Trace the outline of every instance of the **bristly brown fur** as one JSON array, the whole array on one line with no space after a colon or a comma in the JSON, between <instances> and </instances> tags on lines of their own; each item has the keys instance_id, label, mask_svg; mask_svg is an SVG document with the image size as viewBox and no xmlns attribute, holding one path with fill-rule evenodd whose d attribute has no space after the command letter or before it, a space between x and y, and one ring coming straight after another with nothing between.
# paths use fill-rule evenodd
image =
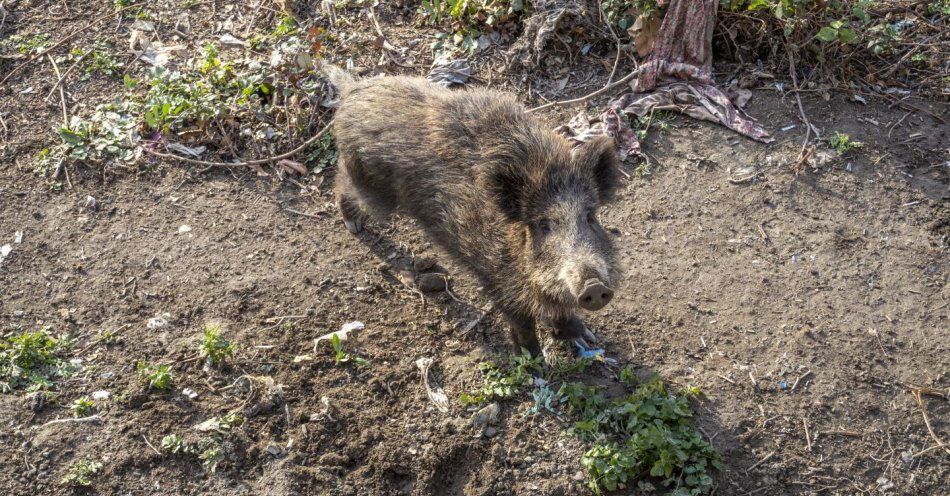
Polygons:
<instances>
[{"instance_id":1,"label":"bristly brown fur","mask_svg":"<svg viewBox=\"0 0 950 496\"><path fill-rule=\"evenodd\" d=\"M599 139L572 150L569 143L527 114L511 95L483 89L452 91L419 78L385 77L355 81L332 73L346 88L333 126L340 156L336 181L337 198L344 218L358 230L364 211L382 217L395 210L414 218L434 242L476 275L496 305L512 323L514 344L538 351L534 329L537 318L563 323L573 318L577 304L561 273L586 272L610 281L616 276L613 249L601 226L561 229L565 234L541 240L537 225L555 209L565 219L572 219L610 199L615 188L616 159L611 139ZM570 266L568 259L571 245L581 247L586 265Z\"/></svg>"}]
</instances>

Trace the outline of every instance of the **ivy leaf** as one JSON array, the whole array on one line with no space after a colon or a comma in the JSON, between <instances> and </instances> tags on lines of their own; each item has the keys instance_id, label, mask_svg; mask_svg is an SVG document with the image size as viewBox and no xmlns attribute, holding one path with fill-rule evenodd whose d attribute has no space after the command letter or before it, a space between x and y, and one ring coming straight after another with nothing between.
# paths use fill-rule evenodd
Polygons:
<instances>
[{"instance_id":1,"label":"ivy leaf","mask_svg":"<svg viewBox=\"0 0 950 496\"><path fill-rule=\"evenodd\" d=\"M817 33L816 37L821 41L825 42L829 42L834 41L837 37L837 30L827 26L821 28L821 30Z\"/></svg>"},{"instance_id":2,"label":"ivy leaf","mask_svg":"<svg viewBox=\"0 0 950 496\"><path fill-rule=\"evenodd\" d=\"M851 44L856 42L859 36L852 30L848 28L843 28L838 31L839 40L843 43Z\"/></svg>"}]
</instances>

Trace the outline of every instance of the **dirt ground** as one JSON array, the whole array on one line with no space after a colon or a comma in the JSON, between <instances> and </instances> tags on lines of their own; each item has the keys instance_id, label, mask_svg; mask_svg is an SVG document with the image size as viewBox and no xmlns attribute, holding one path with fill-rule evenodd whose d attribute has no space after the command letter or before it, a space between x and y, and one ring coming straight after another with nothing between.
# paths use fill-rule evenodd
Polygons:
<instances>
[{"instance_id":1,"label":"dirt ground","mask_svg":"<svg viewBox=\"0 0 950 496\"><path fill-rule=\"evenodd\" d=\"M507 349L503 322L493 315L462 333L488 304L469 275L446 259L404 218L355 238L339 223L328 180L310 192L249 170L209 170L161 160L134 172L71 166L69 186L55 193L33 171L33 159L62 117L58 97L42 100L57 77L41 59L0 89L0 223L0 242L14 248L0 266L0 328L5 334L49 326L78 340L70 357L82 363L82 372L59 385L60 397L35 412L23 393L0 395L0 444L7 447L0 468L2 494L394 494L439 495L588 494L579 461L586 447L564 434L568 420L551 415L523 416L531 397L503 401L497 435L480 437L470 424L471 412L453 399L477 385L479 361ZM646 140L650 174L630 177L602 219L615 235L626 274L611 305L588 318L610 357L676 384L701 386L704 396L694 404L695 423L723 456L725 468L716 478L718 495L950 495L950 453L925 449L950 438L950 202L949 126L927 113L950 119L946 102L910 99L922 111L907 111L873 99L865 105L834 92L830 101L803 92L806 113L819 130L848 133L866 146L796 174L790 169L801 148L802 126L780 130L798 122L794 99L767 85L755 91L748 109L777 139L766 146L716 126L679 117ZM270 378L282 387L282 396L227 435L225 460L213 475L192 458L161 455L151 448L168 432L194 436L196 423L261 402L261 391L234 386L245 375ZM20 1L3 33L49 31L55 41L113 7ZM419 296L400 283L393 274L421 257L435 257L450 275L452 291ZM217 321L239 348L229 367L208 371L192 358L202 325ZM347 350L373 363L364 369L336 364L327 346L313 352L313 338L360 320L367 327ZM67 88L71 114L87 111L121 87L121 78L73 83ZM523 81L497 70L498 53L475 64L474 83L509 88L529 103L541 103ZM171 392L145 391L134 367L139 358L172 364L176 382ZM75 490L59 483L71 462L97 456L105 465L90 490ZM112 396L98 407L101 423L45 423L70 416L71 401L104 389ZM416 363L429 356L452 405L449 414L440 413L427 398ZM598 59L571 70L583 84L569 83L566 96L582 95L600 87L609 71ZM221 2L208 2L179 14L190 19L192 33L221 20ZM616 382L617 370L598 364L586 370L591 381ZM112 20L100 31L122 46L127 27ZM552 127L566 122L578 107L543 114ZM386 12L380 20L387 31L412 27ZM111 346L91 340L103 328L117 332ZM168 313L169 325L149 330L148 319ZM737 170L756 172L752 180L735 181ZM426 72L423 58L402 73ZM926 390L919 405L912 391ZM234 6L246 16L253 6Z\"/></svg>"}]
</instances>

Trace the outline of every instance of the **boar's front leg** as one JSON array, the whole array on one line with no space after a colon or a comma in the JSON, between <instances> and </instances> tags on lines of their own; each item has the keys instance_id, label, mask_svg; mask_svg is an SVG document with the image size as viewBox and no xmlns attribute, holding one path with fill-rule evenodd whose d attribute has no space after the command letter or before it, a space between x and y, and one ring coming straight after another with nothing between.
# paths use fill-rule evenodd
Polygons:
<instances>
[{"instance_id":1,"label":"boar's front leg","mask_svg":"<svg viewBox=\"0 0 950 496\"><path fill-rule=\"evenodd\" d=\"M574 340L581 339L592 343L597 341L596 337L582 320L575 316L554 320L552 323L555 331L554 336L559 339L566 340Z\"/></svg>"},{"instance_id":2,"label":"boar's front leg","mask_svg":"<svg viewBox=\"0 0 950 496\"><path fill-rule=\"evenodd\" d=\"M511 328L510 335L510 339L514 348L516 353L521 353L522 348L527 350L535 357L542 356L541 348L536 333L536 322L535 318L516 312L505 311L504 314Z\"/></svg>"}]
</instances>

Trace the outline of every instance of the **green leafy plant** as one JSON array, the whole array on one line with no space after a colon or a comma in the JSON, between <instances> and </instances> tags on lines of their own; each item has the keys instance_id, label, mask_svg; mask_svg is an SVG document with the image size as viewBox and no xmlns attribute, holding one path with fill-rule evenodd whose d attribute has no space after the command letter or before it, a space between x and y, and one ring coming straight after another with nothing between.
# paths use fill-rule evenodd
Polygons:
<instances>
[{"instance_id":1,"label":"green leafy plant","mask_svg":"<svg viewBox=\"0 0 950 496\"><path fill-rule=\"evenodd\" d=\"M515 20L527 12L528 6L524 0L424 0L421 4L418 11L430 25L436 25L447 21L451 21L454 33L443 35L433 46L433 51L447 51L446 41L451 40L455 47L459 48L468 53L472 53L477 47L477 41L483 31L496 28L501 25Z\"/></svg>"},{"instance_id":2,"label":"green leafy plant","mask_svg":"<svg viewBox=\"0 0 950 496\"><path fill-rule=\"evenodd\" d=\"M95 406L93 401L87 396L83 396L75 400L72 405L72 410L74 417L83 417L89 415L93 411Z\"/></svg>"},{"instance_id":3,"label":"green leafy plant","mask_svg":"<svg viewBox=\"0 0 950 496\"><path fill-rule=\"evenodd\" d=\"M568 433L594 444L583 456L581 462L589 477L589 488L596 493L626 488L629 483L646 475L661 479L661 484L674 496L691 496L707 492L712 487L712 479L708 472L713 469L721 469L721 457L689 424L690 411L687 399L696 389L680 394L670 394L658 376L641 385L631 394L619 398L607 399L600 388L577 383L564 383L559 391L570 412L580 416Z\"/></svg>"},{"instance_id":4,"label":"green leafy plant","mask_svg":"<svg viewBox=\"0 0 950 496\"><path fill-rule=\"evenodd\" d=\"M67 474L62 480L62 484L84 487L88 487L92 485L93 478L102 470L103 466L102 462L92 459L85 458L73 463L69 468Z\"/></svg>"},{"instance_id":5,"label":"green leafy plant","mask_svg":"<svg viewBox=\"0 0 950 496\"><path fill-rule=\"evenodd\" d=\"M331 339L332 347L334 351L335 357L337 363L344 363L353 362L359 367L366 367L370 365L369 361L361 358L352 356L344 352L342 342L338 334L334 333Z\"/></svg>"},{"instance_id":6,"label":"green leafy plant","mask_svg":"<svg viewBox=\"0 0 950 496\"><path fill-rule=\"evenodd\" d=\"M168 434L161 439L160 444L161 450L171 454L190 453L190 445L186 444L184 437L178 434Z\"/></svg>"},{"instance_id":7,"label":"green leafy plant","mask_svg":"<svg viewBox=\"0 0 950 496\"><path fill-rule=\"evenodd\" d=\"M23 34L13 35L6 39L0 41L0 48L11 47L20 53L25 55L33 53L42 53L46 48L51 35L44 33L32 33L28 34Z\"/></svg>"},{"instance_id":8,"label":"green leafy plant","mask_svg":"<svg viewBox=\"0 0 950 496\"><path fill-rule=\"evenodd\" d=\"M482 388L472 393L462 393L459 398L460 402L464 405L471 405L499 399L504 399L512 397L522 391L522 389L532 384L533 377L532 372L540 372L541 368L540 364L543 357L531 357L529 352L523 349L522 354L508 357L506 366L500 367L491 361L484 362L480 365L483 376L483 384Z\"/></svg>"},{"instance_id":9,"label":"green leafy plant","mask_svg":"<svg viewBox=\"0 0 950 496\"><path fill-rule=\"evenodd\" d=\"M932 14L946 15L950 15L950 0L937 0L939 1L934 1L928 4L928 11Z\"/></svg>"},{"instance_id":10,"label":"green leafy plant","mask_svg":"<svg viewBox=\"0 0 950 496\"><path fill-rule=\"evenodd\" d=\"M171 386L173 382L173 378L169 365L150 365L144 359L137 361L137 369L139 374L140 380L150 388L162 390L168 390Z\"/></svg>"},{"instance_id":11,"label":"green leafy plant","mask_svg":"<svg viewBox=\"0 0 950 496\"><path fill-rule=\"evenodd\" d=\"M840 154L843 155L860 148L865 145L861 142L854 140L847 134L836 132L825 140L828 146Z\"/></svg>"},{"instance_id":12,"label":"green leafy plant","mask_svg":"<svg viewBox=\"0 0 950 496\"><path fill-rule=\"evenodd\" d=\"M211 473L215 473L220 462L224 460L224 455L220 445L209 445L200 452L198 456L201 461L203 466Z\"/></svg>"},{"instance_id":13,"label":"green leafy plant","mask_svg":"<svg viewBox=\"0 0 950 496\"><path fill-rule=\"evenodd\" d=\"M235 345L226 340L221 334L221 330L220 326L212 324L205 324L202 336L199 346L199 352L201 356L206 357L210 365L214 366L224 362L226 358L233 356Z\"/></svg>"},{"instance_id":14,"label":"green leafy plant","mask_svg":"<svg viewBox=\"0 0 950 496\"><path fill-rule=\"evenodd\" d=\"M336 147L334 136L328 131L309 147L307 154L306 163L313 174L319 174L328 168L334 166L337 162L339 157L339 153Z\"/></svg>"},{"instance_id":15,"label":"green leafy plant","mask_svg":"<svg viewBox=\"0 0 950 496\"><path fill-rule=\"evenodd\" d=\"M601 4L607 21L624 31L635 23L637 16L650 17L658 13L659 9L656 0L602 0Z\"/></svg>"},{"instance_id":16,"label":"green leafy plant","mask_svg":"<svg viewBox=\"0 0 950 496\"><path fill-rule=\"evenodd\" d=\"M13 334L0 341L0 391L7 393L24 387L28 392L51 388L56 378L66 376L74 372L79 367L70 364L62 358L62 353L70 346L65 338L55 339L45 330Z\"/></svg>"},{"instance_id":17,"label":"green leafy plant","mask_svg":"<svg viewBox=\"0 0 950 496\"><path fill-rule=\"evenodd\" d=\"M816 35L817 39L824 42L839 41L842 43L854 43L858 41L858 36L856 32L846 26L844 21L837 20L830 23L828 26L822 27Z\"/></svg>"}]
</instances>

